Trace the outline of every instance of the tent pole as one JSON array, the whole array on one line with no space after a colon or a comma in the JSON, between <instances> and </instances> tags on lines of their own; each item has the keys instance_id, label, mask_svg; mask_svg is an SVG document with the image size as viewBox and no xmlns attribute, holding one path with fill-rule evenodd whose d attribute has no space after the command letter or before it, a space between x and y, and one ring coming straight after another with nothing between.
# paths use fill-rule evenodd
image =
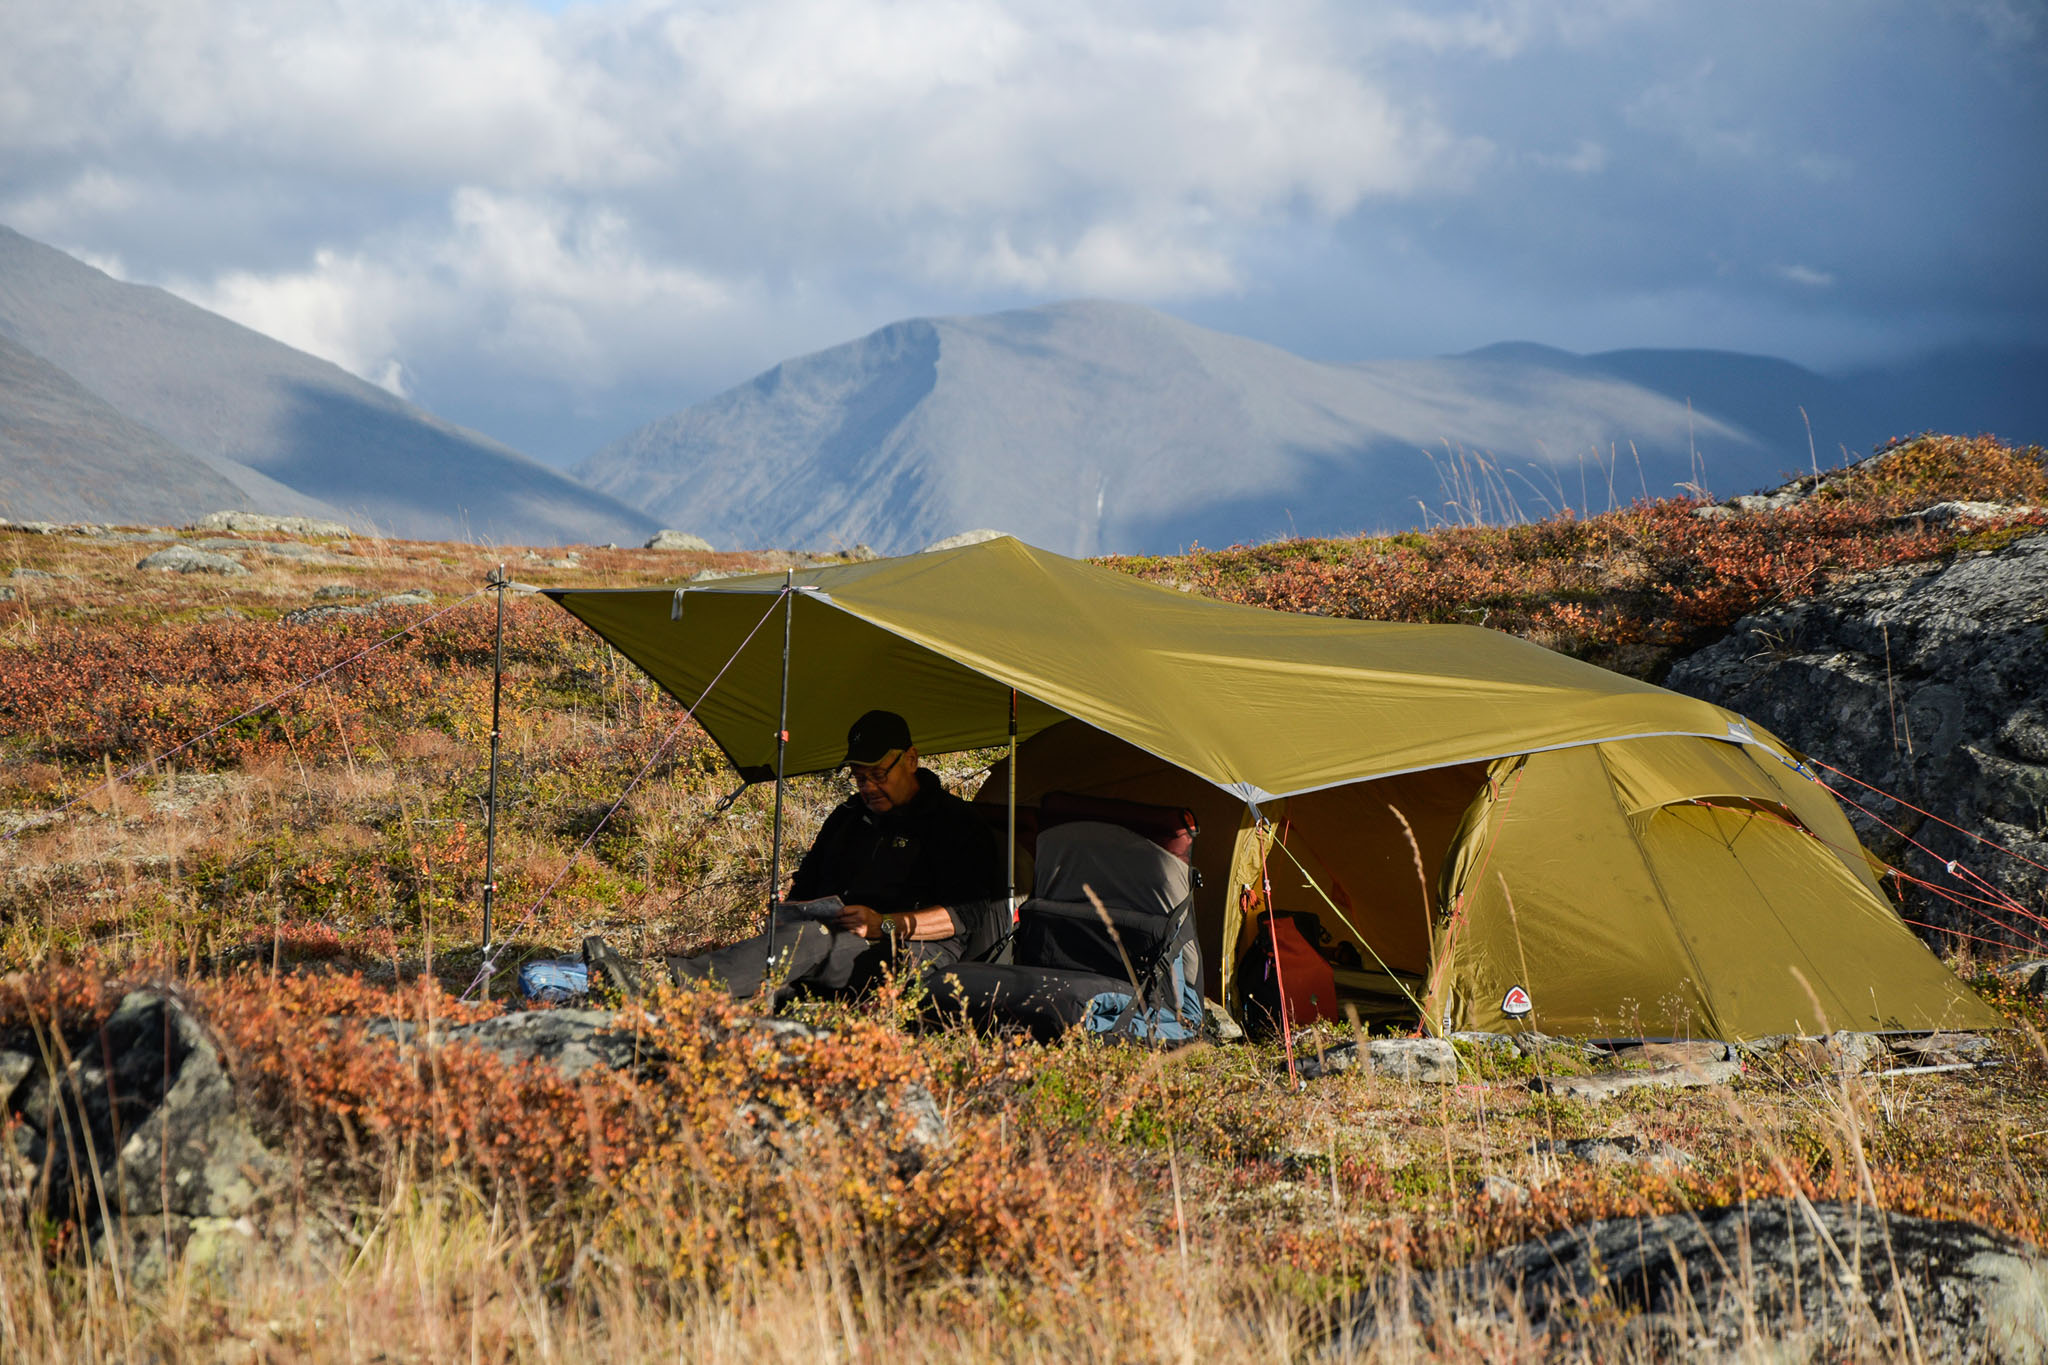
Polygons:
<instances>
[{"instance_id":1,"label":"tent pole","mask_svg":"<svg viewBox=\"0 0 2048 1365\"><path fill-rule=\"evenodd\" d=\"M1285 987L1277 928L1277 910L1274 903L1266 850L1272 836L1272 823L1254 806L1259 842L1261 882L1273 951L1273 966L1283 1037L1283 1046L1291 1086L1298 1088L1301 1083L1296 1075L1294 1055L1292 1050L1290 1009Z\"/></svg>"},{"instance_id":2,"label":"tent pole","mask_svg":"<svg viewBox=\"0 0 2048 1365\"><path fill-rule=\"evenodd\" d=\"M1014 925L1017 921L1019 910L1016 887L1017 762L1018 740L1018 693L1013 687L1009 694L1008 739L1008 805L1007 824L1008 848L1006 861L1008 906Z\"/></svg>"},{"instance_id":3,"label":"tent pole","mask_svg":"<svg viewBox=\"0 0 2048 1365\"><path fill-rule=\"evenodd\" d=\"M506 586L505 566L501 563L487 581L497 593L488 787L487 792L486 861L483 906L482 953L486 964L490 963L493 950L493 913L495 894L495 833L498 797L498 778L500 751L500 717L503 669L503 638ZM481 989L483 998L489 998L490 984L487 973Z\"/></svg>"},{"instance_id":4,"label":"tent pole","mask_svg":"<svg viewBox=\"0 0 2048 1365\"><path fill-rule=\"evenodd\" d=\"M771 872L768 893L768 919L764 950L763 989L767 990L767 978L773 964L775 920L775 906L780 894L780 858L784 819L784 800L786 749L788 738L788 702L793 611L793 568L786 568L784 589L785 625L781 661L781 680L777 738L774 806L771 851ZM768 998L772 1003L774 991L768 990Z\"/></svg>"}]
</instances>

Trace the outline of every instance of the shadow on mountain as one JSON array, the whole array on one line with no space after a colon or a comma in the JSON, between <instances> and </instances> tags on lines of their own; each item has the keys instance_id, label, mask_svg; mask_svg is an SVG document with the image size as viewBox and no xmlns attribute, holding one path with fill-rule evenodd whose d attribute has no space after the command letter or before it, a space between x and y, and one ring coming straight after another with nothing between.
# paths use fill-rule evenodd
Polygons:
<instances>
[{"instance_id":1,"label":"shadow on mountain","mask_svg":"<svg viewBox=\"0 0 2048 1365\"><path fill-rule=\"evenodd\" d=\"M649 518L515 451L405 408L382 394L360 395L303 382L287 383L287 413L274 456L260 467L269 477L338 508L380 534L409 538L543 544L632 542L658 529Z\"/></svg>"}]
</instances>

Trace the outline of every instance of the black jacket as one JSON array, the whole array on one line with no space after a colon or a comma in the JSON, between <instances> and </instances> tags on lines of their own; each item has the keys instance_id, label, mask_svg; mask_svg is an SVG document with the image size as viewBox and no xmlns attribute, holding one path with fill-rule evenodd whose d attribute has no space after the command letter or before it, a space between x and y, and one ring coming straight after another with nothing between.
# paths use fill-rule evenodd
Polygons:
<instances>
[{"instance_id":1,"label":"black jacket","mask_svg":"<svg viewBox=\"0 0 2048 1365\"><path fill-rule=\"evenodd\" d=\"M1001 850L993 830L961 799L945 791L931 771L918 770L919 794L907 804L876 815L854 794L831 812L794 876L790 898L804 900L836 894L849 904L863 904L885 914L938 906L954 907L1003 895L1006 882L1001 865Z\"/></svg>"}]
</instances>

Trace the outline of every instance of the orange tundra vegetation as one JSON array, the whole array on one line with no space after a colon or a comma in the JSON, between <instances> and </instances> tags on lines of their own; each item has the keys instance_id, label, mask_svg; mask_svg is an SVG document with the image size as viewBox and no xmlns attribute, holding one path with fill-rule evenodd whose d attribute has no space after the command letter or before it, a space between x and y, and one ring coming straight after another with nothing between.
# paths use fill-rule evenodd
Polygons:
<instances>
[{"instance_id":1,"label":"orange tundra vegetation","mask_svg":"<svg viewBox=\"0 0 2048 1365\"><path fill-rule=\"evenodd\" d=\"M771 558L590 549L581 567L470 546L363 542L338 566L277 557L220 582L137 574L132 545L0 532L0 552L42 573L0 612L0 1039L82 1048L127 989L145 983L178 993L214 1039L260 1134L292 1171L241 1257L144 1285L83 1245L80 1226L31 1214L34 1173L0 1168L0 1348L11 1358L515 1360L862 1356L925 1360L1291 1358L1315 1341L1343 1293L1587 1219L1797 1193L1983 1222L2038 1242L2048 1210L2048 1067L2042 1003L1957 960L2014 1025L1989 1071L1850 1081L1800 1059L1756 1064L1733 1086L1579 1103L1535 1093L1527 1082L1590 1065L1566 1048L1527 1057L1461 1048L1460 1085L1427 1088L1353 1070L1290 1089L1275 1045L1196 1046L1172 1054L917 1031L913 989L795 1011L822 1032L765 1033L749 1011L707 994L666 991L617 1015L642 1065L566 1077L462 1044L398 1047L387 1020L427 1034L504 1010L504 973L485 1004L457 999L477 976L492 621L490 600L463 601L501 559L537 583L670 583L700 568L771 568ZM1836 575L1995 545L2048 524L2039 514L1937 529L1899 515L1946 498L2048 505L2041 450L1930 436L1822 480L1798 505L1710 520L1688 499L1532 522L1108 560L1122 570L1235 601L1335 615L1489 624L1645 677L1755 608L1815 592ZM771 855L767 793L744 792L677 706L549 603L509 600L497 931L508 965L601 931L638 963L756 928ZM292 625L277 619L339 576L367 595L429 585L437 604ZM1621 1135L1683 1151L1686 1165L1600 1167L1540 1153L1538 1143ZM843 791L827 778L790 784L785 869ZM325 680L163 763L152 756L337 663ZM920 1093L946 1124L943 1143L912 1155ZM991 754L934 761L954 790L972 788ZM1354 1040L1349 1024L1309 1030L1304 1053ZM346 663L378 640L459 602L395 644ZM1534 1358L1535 1342L1506 1340L1494 1358Z\"/></svg>"}]
</instances>

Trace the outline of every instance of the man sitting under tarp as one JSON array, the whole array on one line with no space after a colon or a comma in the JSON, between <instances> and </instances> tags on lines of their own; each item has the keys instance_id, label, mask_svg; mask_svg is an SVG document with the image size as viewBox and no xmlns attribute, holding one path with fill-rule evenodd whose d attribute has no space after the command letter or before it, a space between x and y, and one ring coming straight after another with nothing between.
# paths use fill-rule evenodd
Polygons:
<instances>
[{"instance_id":1,"label":"man sitting under tarp","mask_svg":"<svg viewBox=\"0 0 2048 1365\"><path fill-rule=\"evenodd\" d=\"M849 730L845 763L855 791L829 815L791 882L790 903L814 902L833 896L845 903L828 922L781 910L774 919L772 945L766 932L726 948L666 961L677 984L714 979L740 999L754 995L770 973L788 987L827 993L856 992L873 984L888 963L899 958L921 967L957 961L976 916L985 916L1004 893L1000 850L994 833L966 802L945 791L935 775L920 767L907 722L893 711L873 710L860 717Z\"/></svg>"}]
</instances>

